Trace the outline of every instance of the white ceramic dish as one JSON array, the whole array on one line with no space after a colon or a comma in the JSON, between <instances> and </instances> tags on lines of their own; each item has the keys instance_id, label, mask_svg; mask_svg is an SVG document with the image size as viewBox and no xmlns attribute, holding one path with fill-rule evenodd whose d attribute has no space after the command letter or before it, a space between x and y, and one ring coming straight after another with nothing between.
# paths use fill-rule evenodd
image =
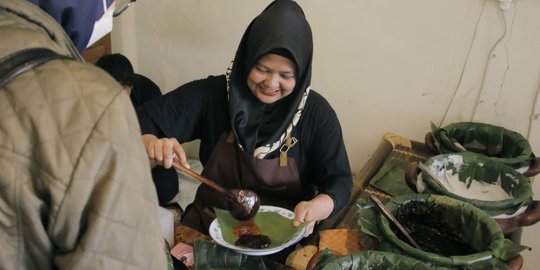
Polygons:
<instances>
[{"instance_id":1,"label":"white ceramic dish","mask_svg":"<svg viewBox=\"0 0 540 270\"><path fill-rule=\"evenodd\" d=\"M247 255L256 256L262 256L271 254L276 253L298 242L303 236L305 232L305 227L297 232L290 240L279 246L271 248L261 249L252 249L244 247L237 246L224 240L222 234L218 219L214 219L210 226L209 231L211 237L215 241L220 245L225 247ZM286 218L293 219L295 214L291 211L283 208L272 206L260 206L259 212L273 212L277 213Z\"/></svg>"}]
</instances>

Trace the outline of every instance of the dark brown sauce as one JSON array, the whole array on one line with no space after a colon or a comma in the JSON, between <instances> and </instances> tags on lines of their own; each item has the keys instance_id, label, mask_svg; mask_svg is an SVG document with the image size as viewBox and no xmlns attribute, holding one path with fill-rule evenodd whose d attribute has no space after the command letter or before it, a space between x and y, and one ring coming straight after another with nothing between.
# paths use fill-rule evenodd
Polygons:
<instances>
[{"instance_id":1,"label":"dark brown sauce","mask_svg":"<svg viewBox=\"0 0 540 270\"><path fill-rule=\"evenodd\" d=\"M234 226L233 231L234 234L240 238L235 242L235 245L240 246L257 249L261 249L269 247L271 243L271 241L269 237L265 235L260 234L260 230L255 223L253 218L245 221L240 221Z\"/></svg>"},{"instance_id":2,"label":"dark brown sauce","mask_svg":"<svg viewBox=\"0 0 540 270\"><path fill-rule=\"evenodd\" d=\"M444 256L460 256L472 254L477 252L463 239L459 235L452 231L448 224L444 224L438 221L431 215L431 211L424 211L416 212L412 211L406 216L397 217L399 221L415 241L416 241L423 251L434 253ZM409 242L402 233L398 233L398 236L402 241Z\"/></svg>"},{"instance_id":3,"label":"dark brown sauce","mask_svg":"<svg viewBox=\"0 0 540 270\"><path fill-rule=\"evenodd\" d=\"M269 237L265 235L252 235L244 234L246 235L241 235L237 241L236 240L235 245L240 246L257 249L261 249L269 247L271 243L271 241Z\"/></svg>"}]
</instances>

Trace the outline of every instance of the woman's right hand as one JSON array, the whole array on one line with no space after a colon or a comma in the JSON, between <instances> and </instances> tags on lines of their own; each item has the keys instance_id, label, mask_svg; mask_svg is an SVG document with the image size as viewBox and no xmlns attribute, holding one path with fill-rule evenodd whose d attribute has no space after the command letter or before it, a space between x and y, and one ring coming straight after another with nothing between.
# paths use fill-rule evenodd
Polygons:
<instances>
[{"instance_id":1,"label":"woman's right hand","mask_svg":"<svg viewBox=\"0 0 540 270\"><path fill-rule=\"evenodd\" d=\"M143 134L142 137L145 148L152 168L153 168L157 165L160 165L166 168L171 168L174 158L177 158L181 164L188 168L191 168L187 162L186 154L184 150L180 143L174 138L158 138L151 134Z\"/></svg>"}]
</instances>

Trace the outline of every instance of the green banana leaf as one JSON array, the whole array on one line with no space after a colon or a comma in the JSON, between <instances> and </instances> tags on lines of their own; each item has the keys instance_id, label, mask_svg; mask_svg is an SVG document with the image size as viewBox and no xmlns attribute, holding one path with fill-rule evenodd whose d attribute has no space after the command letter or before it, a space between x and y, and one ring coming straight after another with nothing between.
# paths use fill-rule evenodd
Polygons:
<instances>
[{"instance_id":1,"label":"green banana leaf","mask_svg":"<svg viewBox=\"0 0 540 270\"><path fill-rule=\"evenodd\" d=\"M393 196L397 196L402 195L416 193L407 184L405 180L405 172L409 164L419 159L411 155L407 155L399 151L391 151L387 158L385 160L383 164L377 172L372 178L370 185Z\"/></svg>"},{"instance_id":2,"label":"green banana leaf","mask_svg":"<svg viewBox=\"0 0 540 270\"><path fill-rule=\"evenodd\" d=\"M439 185L437 180L433 179L428 173L422 174L422 178L426 183L426 189L422 192L444 195L473 204L492 216L515 213L520 207L528 205L533 200L532 187L529 179L518 172L511 167L482 155L470 152L460 152L462 153L443 154L431 157L425 163L428 168L437 175L443 175L442 171L452 172L452 175L459 174L459 181L463 182L468 188L475 181L498 185L507 193L511 196L511 198L497 201L487 201L464 197L456 194Z\"/></svg>"},{"instance_id":3,"label":"green banana leaf","mask_svg":"<svg viewBox=\"0 0 540 270\"><path fill-rule=\"evenodd\" d=\"M441 128L437 127L434 123L431 123L431 129L435 144L440 153L445 153L460 152L463 151L453 144L457 142L469 151L482 154L501 162L509 165L516 169L529 166L534 157L531 147L527 139L517 132L506 129L502 127L483 123L473 122L460 122L451 124Z\"/></svg>"},{"instance_id":4,"label":"green banana leaf","mask_svg":"<svg viewBox=\"0 0 540 270\"><path fill-rule=\"evenodd\" d=\"M332 255L329 250L324 250L319 260L314 269L315 270L362 270L366 269L375 270L400 270L404 269L419 270L437 270L450 269L425 263L410 257L394 253L379 251L367 251L355 253L344 256L340 256Z\"/></svg>"},{"instance_id":5,"label":"green banana leaf","mask_svg":"<svg viewBox=\"0 0 540 270\"><path fill-rule=\"evenodd\" d=\"M376 238L380 241L384 240L382 232L379 223L378 218L379 212L376 206L368 199L364 197L359 197L356 202L357 204L359 217L358 224L362 232L366 234Z\"/></svg>"},{"instance_id":6,"label":"green banana leaf","mask_svg":"<svg viewBox=\"0 0 540 270\"><path fill-rule=\"evenodd\" d=\"M255 223L260 230L260 234L270 237L271 243L268 249L280 246L292 239L298 232L304 228L307 223L305 223L297 227L293 227L293 220L285 217L275 212L258 212L254 218ZM228 210L214 208L218 220L221 228L223 239L229 243L234 245L238 238L238 236L234 234L233 229L238 222L230 213Z\"/></svg>"},{"instance_id":7,"label":"green banana leaf","mask_svg":"<svg viewBox=\"0 0 540 270\"><path fill-rule=\"evenodd\" d=\"M398 217L406 216L411 213L418 214L429 210L429 215L441 224L446 224L450 228L478 252L462 256L445 256L417 249L399 238L397 230L374 206L369 207L365 205L373 203L367 200L359 201L359 208L370 213L359 213L361 217L359 220L360 228L364 233L374 236L380 240L379 250L401 254L435 265L459 269L473 269L477 270L492 269L509 269L504 262L519 255L526 247L513 244L510 240L505 239L499 225L487 214L478 208L470 204L444 196L425 194L413 194L393 198L385 205L391 213Z\"/></svg>"},{"instance_id":8,"label":"green banana leaf","mask_svg":"<svg viewBox=\"0 0 540 270\"><path fill-rule=\"evenodd\" d=\"M250 256L239 253L235 251L205 240L198 239L194 241L194 260L195 262L194 269L201 270L221 270L230 269L249 270L253 269L270 270L283 270L290 269L285 266L260 256Z\"/></svg>"}]
</instances>

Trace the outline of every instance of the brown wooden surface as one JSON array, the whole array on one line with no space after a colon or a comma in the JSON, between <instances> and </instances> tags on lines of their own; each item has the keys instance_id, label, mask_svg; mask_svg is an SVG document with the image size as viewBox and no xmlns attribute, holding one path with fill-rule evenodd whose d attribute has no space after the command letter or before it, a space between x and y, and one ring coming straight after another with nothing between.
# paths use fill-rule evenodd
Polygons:
<instances>
[{"instance_id":1,"label":"brown wooden surface","mask_svg":"<svg viewBox=\"0 0 540 270\"><path fill-rule=\"evenodd\" d=\"M369 185L369 183L373 177L378 171L389 155L395 148L401 148L410 149L411 153L418 156L419 158L424 159L432 155L422 143L416 142L391 133L388 133L384 135L382 140L370 158L358 173L354 179L353 186L353 191L349 202L342 212L332 219L321 224L321 229L336 228L347 228L351 229L358 228L358 210L356 204L357 200L362 197L365 198L372 194L376 196L384 202L391 198L390 195Z\"/></svg>"}]
</instances>

